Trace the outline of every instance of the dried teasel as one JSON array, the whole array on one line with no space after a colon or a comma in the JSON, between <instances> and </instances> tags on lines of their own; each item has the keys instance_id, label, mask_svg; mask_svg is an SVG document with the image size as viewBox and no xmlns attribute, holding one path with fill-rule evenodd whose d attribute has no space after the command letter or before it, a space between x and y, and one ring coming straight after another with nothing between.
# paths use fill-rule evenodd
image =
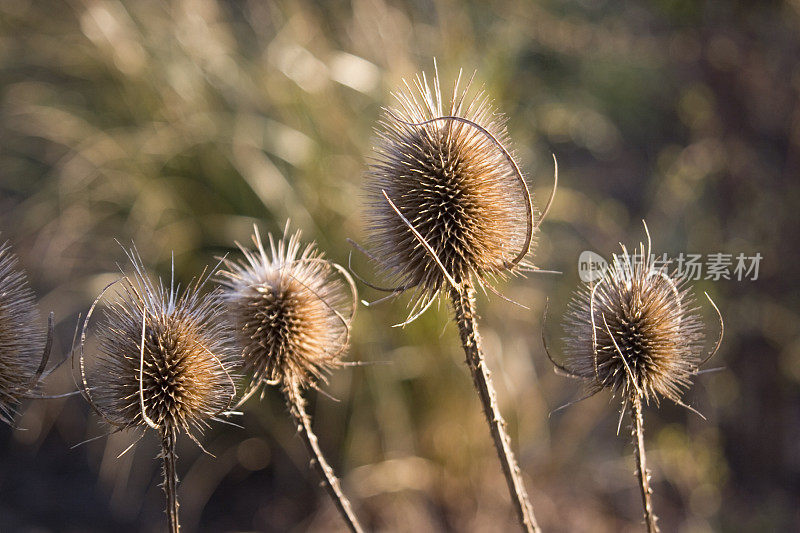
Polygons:
<instances>
[{"instance_id":1,"label":"dried teasel","mask_svg":"<svg viewBox=\"0 0 800 533\"><path fill-rule=\"evenodd\" d=\"M535 232L548 210L556 188L537 223L528 187L509 149L504 117L496 113L484 91L469 97L470 82L461 90L458 76L449 103L443 100L437 72L431 88L425 75L417 76L412 86L405 82L405 89L395 94L399 106L387 110L378 125L376 155L365 176L366 218L369 250L361 248L381 269L385 275L396 287L384 288L366 283L370 287L396 295L407 290L415 291L408 324L422 314L444 290L450 298L466 357L498 454L517 514L524 529L535 532L538 528L496 399L496 395L484 357L477 325L475 286L495 291L492 282L509 274L534 269L526 262Z\"/></svg>"},{"instance_id":2,"label":"dried teasel","mask_svg":"<svg viewBox=\"0 0 800 533\"><path fill-rule=\"evenodd\" d=\"M405 82L405 89L394 94L399 105L387 109L377 128L378 144L375 157L365 177L369 255L400 290L417 289L419 309L424 309L444 287L474 281L480 284L525 267L536 227L530 193L521 172L510 151L504 116L496 112L486 93L481 91L470 98L471 79L461 90L459 77L455 83L449 105L443 100L437 71L432 90L424 73L416 77L412 86Z\"/></svg>"},{"instance_id":3,"label":"dried teasel","mask_svg":"<svg viewBox=\"0 0 800 533\"><path fill-rule=\"evenodd\" d=\"M620 395L625 403L634 395L646 403L666 398L682 406L681 392L687 388L693 375L717 350L721 341L721 335L711 352L703 359L705 327L693 294L685 279L655 264L648 233L648 245L640 243L637 255L631 256L623 244L621 255L614 254L612 263L603 270L599 279L586 284L576 291L571 300L564 321L564 340L565 364L553 362L562 372L585 381L589 395L607 388ZM712 300L706 295L714 308L719 313Z\"/></svg>"},{"instance_id":4,"label":"dried teasel","mask_svg":"<svg viewBox=\"0 0 800 533\"><path fill-rule=\"evenodd\" d=\"M47 363L52 345L53 317L51 312L46 338L45 333L38 325L39 315L34 294L28 284L25 273L18 268L18 260L7 241L0 244L0 420L12 426L16 412L16 407L20 400L29 397L32 390L37 386Z\"/></svg>"},{"instance_id":5,"label":"dried teasel","mask_svg":"<svg viewBox=\"0 0 800 533\"><path fill-rule=\"evenodd\" d=\"M644 449L642 404L666 398L691 410L681 399L681 394L700 367L716 353L722 340L723 324L721 314L711 298L705 295L718 314L720 323L720 334L713 349L703 358L705 328L692 292L685 279L667 271L665 266L656 267L648 232L647 247L641 242L636 256L631 256L622 244L622 255L615 255L598 279L583 286L572 296L564 322L564 349L566 361L563 365L552 358L543 332L543 339L547 355L560 372L583 381L587 389L585 399L606 388L623 399L620 422L628 405L631 409L633 441L636 447L637 469L648 532L658 531L650 497L651 493Z\"/></svg>"},{"instance_id":6,"label":"dried teasel","mask_svg":"<svg viewBox=\"0 0 800 533\"><path fill-rule=\"evenodd\" d=\"M93 304L83 323L80 346L81 392L95 412L115 431L134 429L156 431L161 439L164 480L170 531L177 532L179 528L175 445L178 434L184 432L200 447L196 435L229 409L236 394L233 372L235 368L230 332L223 321L224 307L218 291L202 293L207 277L200 277L183 290L174 284L174 264L169 288L161 282L154 284L146 272L135 247L127 253L135 271L106 287ZM95 329L99 350L96 366L89 376L84 361L86 330L96 305L113 285L119 287L114 298L103 310L100 322Z\"/></svg>"},{"instance_id":7,"label":"dried teasel","mask_svg":"<svg viewBox=\"0 0 800 533\"><path fill-rule=\"evenodd\" d=\"M253 241L257 249L252 250L239 246L245 257L244 261L225 260L226 269L220 272L225 291L224 297L232 316L243 357L245 370L252 374L251 386L245 398L266 384L302 389L315 386L332 369L341 365L341 358L348 344L350 325L355 308L354 286L349 274L340 266L326 260L313 242L301 249L300 231L288 236L288 223L283 238L277 242L269 235L269 255L265 249L258 230L254 228Z\"/></svg>"},{"instance_id":8,"label":"dried teasel","mask_svg":"<svg viewBox=\"0 0 800 533\"><path fill-rule=\"evenodd\" d=\"M264 248L258 229L254 228L253 241L257 249L251 250L238 245L245 257L240 261L225 260L226 269L220 272L226 301L231 315L246 369L252 376L251 383L240 404L265 385L279 386L326 489L352 531L363 531L332 469L323 456L312 428L302 391L309 387L317 388L331 370L344 364L341 359L348 345L351 324L357 303L355 285L349 273L342 267L325 259L314 243L302 247L300 231L289 236L288 221L282 239L277 242L269 234L269 254Z\"/></svg>"}]
</instances>

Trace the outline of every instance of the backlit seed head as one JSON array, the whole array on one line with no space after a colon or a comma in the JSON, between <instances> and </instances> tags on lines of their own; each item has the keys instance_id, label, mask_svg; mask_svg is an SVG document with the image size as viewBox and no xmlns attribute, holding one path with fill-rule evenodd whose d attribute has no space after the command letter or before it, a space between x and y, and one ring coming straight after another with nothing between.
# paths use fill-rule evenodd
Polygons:
<instances>
[{"instance_id":1,"label":"backlit seed head","mask_svg":"<svg viewBox=\"0 0 800 533\"><path fill-rule=\"evenodd\" d=\"M375 158L366 175L367 227L373 257L392 281L405 288L416 287L425 298L430 298L446 285L446 278L441 267L390 204L389 199L430 246L454 281L460 285L474 275L479 282L512 269L528 251L532 229L532 209L528 190L509 153L504 151L508 143L504 117L496 113L484 92L468 98L469 83L462 91L456 81L450 102L443 101L437 74L433 80L433 91L424 75L416 77L414 84L394 94L399 105L386 111L377 128L378 142ZM422 126L412 124L449 116L460 117L470 122L447 119L435 120Z\"/></svg>"},{"instance_id":2,"label":"backlit seed head","mask_svg":"<svg viewBox=\"0 0 800 533\"><path fill-rule=\"evenodd\" d=\"M25 273L17 268L17 258L12 252L7 241L0 245L0 420L10 424L15 414L15 408L21 396L28 392L36 385L37 369L42 359L42 350L44 346L44 330L39 323L39 317L34 294L28 285Z\"/></svg>"},{"instance_id":3,"label":"backlit seed head","mask_svg":"<svg viewBox=\"0 0 800 533\"><path fill-rule=\"evenodd\" d=\"M182 429L191 434L192 429L202 430L210 420L227 409L235 394L230 333L221 320L224 315L224 307L218 292L201 293L203 282L197 281L182 291L172 285L167 289L161 281L155 286L145 272L138 254L134 250L129 254L135 273L120 280L115 298L105 309L96 331L99 344L99 361L84 395L107 422L116 427L128 428L149 426L166 433Z\"/></svg>"},{"instance_id":4,"label":"backlit seed head","mask_svg":"<svg viewBox=\"0 0 800 533\"><path fill-rule=\"evenodd\" d=\"M263 384L279 384L285 388L312 386L333 368L341 365L341 358L348 345L350 324L355 307L355 289L348 273L341 267L324 259L314 243L301 247L299 231L287 239L288 223L283 238L276 243L269 234L269 254L263 247L257 228L254 235L255 250L242 249L245 259L238 262L226 260L226 269L221 272L226 301L234 322L246 369L253 374L252 390Z\"/></svg>"},{"instance_id":5,"label":"backlit seed head","mask_svg":"<svg viewBox=\"0 0 800 533\"><path fill-rule=\"evenodd\" d=\"M565 320L565 352L570 373L586 380L591 393L606 387L628 398L634 393L648 401L652 397L657 403L660 396L679 402L681 393L689 384L703 349L704 327L692 294L684 279L671 275L654 265L648 249L640 244L639 255L632 260L623 245L623 257L615 256L600 280L586 285L575 293Z\"/></svg>"}]
</instances>

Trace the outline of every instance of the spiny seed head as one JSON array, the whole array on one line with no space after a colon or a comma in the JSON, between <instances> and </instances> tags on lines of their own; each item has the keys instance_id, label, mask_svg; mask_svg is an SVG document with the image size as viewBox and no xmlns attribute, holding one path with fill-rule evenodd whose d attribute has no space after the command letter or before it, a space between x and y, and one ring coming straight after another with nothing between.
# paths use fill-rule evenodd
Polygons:
<instances>
[{"instance_id":1,"label":"spiny seed head","mask_svg":"<svg viewBox=\"0 0 800 533\"><path fill-rule=\"evenodd\" d=\"M17 268L18 260L11 250L7 241L0 245L0 419L10 424L15 412L15 407L21 397L36 385L37 369L41 361L44 342L44 330L39 327L39 316L33 292L28 285L25 273Z\"/></svg>"},{"instance_id":2,"label":"spiny seed head","mask_svg":"<svg viewBox=\"0 0 800 533\"><path fill-rule=\"evenodd\" d=\"M242 249L245 259L238 262L226 260L226 269L221 272L227 304L232 315L246 368L253 374L253 388L265 383L279 384L285 388L312 386L333 368L341 365L341 357L347 347L350 323L355 307L354 287L348 274L340 267L324 259L313 242L301 249L300 231L288 238L288 223L283 238L276 243L269 234L269 254L263 247L257 228L254 235L255 250ZM349 283L353 298L347 296L345 281Z\"/></svg>"},{"instance_id":3,"label":"spiny seed head","mask_svg":"<svg viewBox=\"0 0 800 533\"><path fill-rule=\"evenodd\" d=\"M654 265L648 249L646 258L644 245L640 245L640 254L632 260L623 245L623 258L616 255L599 280L586 285L576 292L569 305L565 323L565 351L570 372L587 381L591 393L606 388L620 392L624 399L638 393L647 403L652 396L657 403L660 395L679 403L682 390L688 387L703 348L704 328L693 296L684 279L667 273Z\"/></svg>"},{"instance_id":4,"label":"spiny seed head","mask_svg":"<svg viewBox=\"0 0 800 533\"><path fill-rule=\"evenodd\" d=\"M132 276L124 277L114 299L105 309L96 333L99 343L99 361L90 386L84 393L108 423L121 428L156 426L159 431L168 433L183 429L189 434L193 428L201 431L210 420L222 412L230 405L235 393L230 332L221 320L225 308L218 292L201 293L203 283L197 281L182 291L174 286L166 288L160 280L156 287L147 275L137 253L134 249L129 255L135 270Z\"/></svg>"},{"instance_id":5,"label":"spiny seed head","mask_svg":"<svg viewBox=\"0 0 800 533\"><path fill-rule=\"evenodd\" d=\"M529 249L532 218L530 197L523 179L502 148L508 145L505 118L496 113L484 92L468 99L469 84L461 91L457 80L449 104L443 102L437 74L434 78L432 91L424 74L416 77L413 88L407 82L404 89L395 94L399 106L387 110L377 129L379 143L375 158L366 175L367 223L370 244L376 261L382 265L388 276L400 286L415 287L429 298L445 286L446 278L440 267L387 200L391 200L400 212L428 243L456 283L466 282L474 274L480 283L488 276L501 274L515 265ZM449 119L436 120L423 126L409 125L448 116L462 117L471 123Z\"/></svg>"}]
</instances>

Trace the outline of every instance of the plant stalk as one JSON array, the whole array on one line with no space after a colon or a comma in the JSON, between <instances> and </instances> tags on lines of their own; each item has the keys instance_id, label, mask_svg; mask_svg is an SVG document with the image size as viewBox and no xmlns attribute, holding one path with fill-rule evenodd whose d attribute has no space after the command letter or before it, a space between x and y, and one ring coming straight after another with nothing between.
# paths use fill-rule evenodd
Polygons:
<instances>
[{"instance_id":1,"label":"plant stalk","mask_svg":"<svg viewBox=\"0 0 800 533\"><path fill-rule=\"evenodd\" d=\"M469 282L463 284L461 290L451 288L450 295L461 340L466 356L466 362L472 374L474 384L481 402L507 483L512 501L523 529L528 532L540 532L529 498L526 491L520 470L511 447L510 438L506 429L506 424L499 410L496 392L493 385L490 372L486 364L477 323L475 291Z\"/></svg>"},{"instance_id":2,"label":"plant stalk","mask_svg":"<svg viewBox=\"0 0 800 533\"><path fill-rule=\"evenodd\" d=\"M176 432L174 428L167 428L162 431L161 437L163 468L163 487L166 497L166 511L170 533L178 533L180 527L178 513L179 504L177 498L177 492L178 478L176 468L176 461L177 457L175 449L176 441Z\"/></svg>"},{"instance_id":3,"label":"plant stalk","mask_svg":"<svg viewBox=\"0 0 800 533\"><path fill-rule=\"evenodd\" d=\"M297 386L288 386L284 393L289 409L297 425L300 434L312 459L311 463L322 480L323 484L350 530L354 533L363 533L363 529L356 516L349 500L342 491L339 481L332 468L326 460L319 446L317 437L313 431L310 418L305 409L305 402Z\"/></svg>"},{"instance_id":4,"label":"plant stalk","mask_svg":"<svg viewBox=\"0 0 800 533\"><path fill-rule=\"evenodd\" d=\"M658 533L657 518L653 511L651 499L652 490L649 483L650 479L650 473L647 469L646 464L646 456L644 442L644 436L643 419L641 398L633 392L631 399L631 416L633 420L632 429L632 436L635 446L636 465L637 469L636 474L638 478L642 499L643 511L648 533Z\"/></svg>"}]
</instances>

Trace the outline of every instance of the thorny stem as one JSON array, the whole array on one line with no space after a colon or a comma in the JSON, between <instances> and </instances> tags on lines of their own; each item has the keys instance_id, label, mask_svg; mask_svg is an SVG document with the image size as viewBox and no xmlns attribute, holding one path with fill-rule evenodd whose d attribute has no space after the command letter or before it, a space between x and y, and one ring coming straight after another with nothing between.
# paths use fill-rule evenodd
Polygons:
<instances>
[{"instance_id":1,"label":"thorny stem","mask_svg":"<svg viewBox=\"0 0 800 533\"><path fill-rule=\"evenodd\" d=\"M452 287L450 294L462 343L466 356L466 362L472 374L474 384L479 396L501 464L515 509L524 531L540 533L529 498L526 491L520 470L513 453L509 436L506 429L506 424L499 410L496 392L492 383L491 374L486 365L477 324L477 315L474 288L468 283L464 283L460 291Z\"/></svg>"},{"instance_id":2,"label":"thorny stem","mask_svg":"<svg viewBox=\"0 0 800 533\"><path fill-rule=\"evenodd\" d=\"M326 460L319 446L317 437L313 431L310 418L305 409L305 402L298 387L290 385L283 391L290 411L297 424L299 432L312 459L311 463L322 480L323 484L350 530L355 533L363 533L363 529L358 520L347 497L343 493L339 482L333 470Z\"/></svg>"},{"instance_id":3,"label":"thorny stem","mask_svg":"<svg viewBox=\"0 0 800 533\"><path fill-rule=\"evenodd\" d=\"M635 451L637 474L642 498L644 516L648 533L658 533L657 518L653 512L651 498L652 491L649 484L650 478L650 473L647 469L646 464L646 456L644 442L644 436L643 419L641 398L633 392L631 400L631 416L633 420L632 429L632 437L636 446Z\"/></svg>"},{"instance_id":4,"label":"thorny stem","mask_svg":"<svg viewBox=\"0 0 800 533\"><path fill-rule=\"evenodd\" d=\"M174 428L164 428L161 433L162 450L161 455L163 462L163 489L165 493L167 502L166 511L170 533L178 533L180 527L178 513L179 504L177 500L177 492L178 478L176 468L176 461L177 457L175 449L176 439L176 432Z\"/></svg>"}]
</instances>

